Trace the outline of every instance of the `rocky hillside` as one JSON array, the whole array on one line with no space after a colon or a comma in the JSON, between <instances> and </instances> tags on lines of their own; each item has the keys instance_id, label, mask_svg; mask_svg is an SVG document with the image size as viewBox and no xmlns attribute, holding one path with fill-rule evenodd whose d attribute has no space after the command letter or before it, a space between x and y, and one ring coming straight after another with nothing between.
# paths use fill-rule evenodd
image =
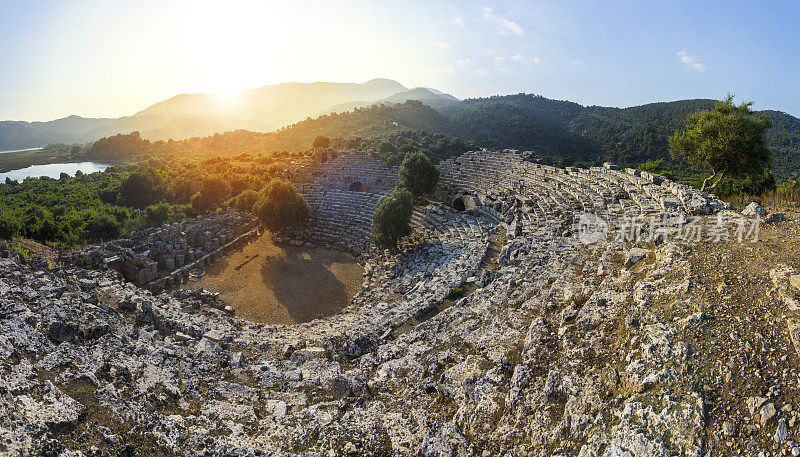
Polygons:
<instances>
[{"instance_id":1,"label":"rocky hillside","mask_svg":"<svg viewBox=\"0 0 800 457\"><path fill-rule=\"evenodd\" d=\"M795 242L800 230L797 214L771 216L754 204L741 216L703 193L677 193L710 215L691 214L664 194L671 184L645 184L615 169L589 175L567 170L542 172L542 194L559 199L560 210L541 210L546 220L537 223L528 198L515 193L463 213L434 202L415 210L415 231L396 252L370 250L364 257L364 286L341 314L293 326L254 324L227 314L215 294L192 289L154 295L135 286L110 269L93 270L42 262L27 263L0 247L0 321L0 452L12 455L230 455L621 456L786 455L799 453L798 316L793 276L800 271ZM566 204L589 206L591 201L566 196L576 183L596 186L604 175L626 185L607 197L631 215L638 201L639 239L624 230L589 239L584 217L572 217ZM442 168L446 186L469 183L466 162ZM688 235L701 228L701 239L667 236L652 222ZM470 198L462 187L457 198L471 206L486 196ZM755 239L753 215L767 218ZM472 157L475 168L494 156L487 154ZM656 199L671 210L659 210L646 199ZM539 174L531 163L507 160ZM544 192L555 178L562 184ZM493 174L479 182L492 185ZM724 223L731 231L714 230ZM514 198L526 200L521 209Z\"/></svg>"},{"instance_id":2,"label":"rocky hillside","mask_svg":"<svg viewBox=\"0 0 800 457\"><path fill-rule=\"evenodd\" d=\"M724 244L699 250L671 242L645 249L645 259L625 268L625 247L607 243L587 252L568 238L543 243L517 242L505 247L495 279L449 306L427 319L410 303L386 304L401 289L382 291L368 286L397 278L398 270L390 262L370 264L364 291L349 312L338 319L294 327L259 326L225 316L211 305L214 299L201 293L152 296L107 272L36 268L8 259L0 261L2 381L2 447L11 455L79 450L90 456L136 450L142 455L249 455L259 449L296 453L383 455L491 455L512 449L521 455L701 455L708 451L791 450L796 425L797 355L786 327L787 306L772 297L769 271L785 258L782 234L799 230L794 222L767 228L764 241L752 245ZM510 253L524 250L532 255L521 265L509 265Z\"/></svg>"}]
</instances>

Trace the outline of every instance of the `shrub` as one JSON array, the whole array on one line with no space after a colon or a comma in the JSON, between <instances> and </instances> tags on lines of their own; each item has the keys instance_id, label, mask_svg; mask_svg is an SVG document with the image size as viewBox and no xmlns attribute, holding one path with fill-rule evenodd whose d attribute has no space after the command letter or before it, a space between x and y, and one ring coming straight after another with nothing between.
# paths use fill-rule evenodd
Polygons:
<instances>
[{"instance_id":1,"label":"shrub","mask_svg":"<svg viewBox=\"0 0 800 457\"><path fill-rule=\"evenodd\" d=\"M395 247L400 239L411 232L410 221L413 210L414 196L408 189L402 188L396 188L391 194L383 196L378 202L373 214L372 227L372 238L374 243L379 246L386 247Z\"/></svg>"},{"instance_id":2,"label":"shrub","mask_svg":"<svg viewBox=\"0 0 800 457\"><path fill-rule=\"evenodd\" d=\"M214 176L203 180L202 186L199 192L192 196L191 201L192 207L199 212L204 212L213 210L219 207L221 203L227 199L231 192L231 188L228 182L224 179L218 176Z\"/></svg>"},{"instance_id":3,"label":"shrub","mask_svg":"<svg viewBox=\"0 0 800 457\"><path fill-rule=\"evenodd\" d=\"M418 197L424 193L428 193L433 191L439 178L439 172L428 157L420 152L412 152L405 156L398 172L398 186L403 187L411 191L414 196Z\"/></svg>"},{"instance_id":4,"label":"shrub","mask_svg":"<svg viewBox=\"0 0 800 457\"><path fill-rule=\"evenodd\" d=\"M463 297L464 289L460 287L455 287L450 289L448 296L449 300L454 300L460 298L462 295Z\"/></svg>"},{"instance_id":5,"label":"shrub","mask_svg":"<svg viewBox=\"0 0 800 457\"><path fill-rule=\"evenodd\" d=\"M387 141L384 141L379 144L377 149L380 154L385 154L397 152L397 150L393 144Z\"/></svg>"},{"instance_id":6,"label":"shrub","mask_svg":"<svg viewBox=\"0 0 800 457\"><path fill-rule=\"evenodd\" d=\"M121 228L116 219L107 214L95 214L88 222L85 229L85 235L88 240L96 241L97 240L105 240L119 238L121 233Z\"/></svg>"},{"instance_id":7,"label":"shrub","mask_svg":"<svg viewBox=\"0 0 800 457\"><path fill-rule=\"evenodd\" d=\"M150 169L142 169L131 174L123 181L120 187L120 194L123 202L128 205L141 208L155 203L167 197L169 192L160 175Z\"/></svg>"},{"instance_id":8,"label":"shrub","mask_svg":"<svg viewBox=\"0 0 800 457\"><path fill-rule=\"evenodd\" d=\"M21 229L21 227L17 217L7 210L0 210L0 239L9 240L18 235Z\"/></svg>"},{"instance_id":9,"label":"shrub","mask_svg":"<svg viewBox=\"0 0 800 457\"><path fill-rule=\"evenodd\" d=\"M259 198L259 193L251 189L247 189L241 193L231 201L231 206L243 211L252 211L255 204Z\"/></svg>"},{"instance_id":10,"label":"shrub","mask_svg":"<svg viewBox=\"0 0 800 457\"><path fill-rule=\"evenodd\" d=\"M298 193L292 184L280 178L273 178L264 188L259 199L253 207L253 212L269 230L273 232L298 223L308 217L309 207L302 195Z\"/></svg>"},{"instance_id":11,"label":"shrub","mask_svg":"<svg viewBox=\"0 0 800 457\"><path fill-rule=\"evenodd\" d=\"M160 203L146 207L145 210L145 220L147 224L153 226L166 224L171 218L171 206L165 202L160 202Z\"/></svg>"},{"instance_id":12,"label":"shrub","mask_svg":"<svg viewBox=\"0 0 800 457\"><path fill-rule=\"evenodd\" d=\"M331 141L329 137L320 135L313 140L312 147L315 148L329 148L331 143Z\"/></svg>"}]
</instances>

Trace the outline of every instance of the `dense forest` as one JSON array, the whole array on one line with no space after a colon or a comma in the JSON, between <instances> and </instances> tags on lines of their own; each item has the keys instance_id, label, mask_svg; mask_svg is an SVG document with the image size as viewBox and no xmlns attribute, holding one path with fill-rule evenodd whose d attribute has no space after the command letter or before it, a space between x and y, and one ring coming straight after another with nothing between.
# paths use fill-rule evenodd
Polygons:
<instances>
[{"instance_id":1,"label":"dense forest","mask_svg":"<svg viewBox=\"0 0 800 457\"><path fill-rule=\"evenodd\" d=\"M80 173L73 177L63 173L59 179L45 177L28 178L21 182L8 180L0 186L0 240L20 236L62 247L88 242L118 238L133 230L185 219L225 206L231 206L249 210L266 184L274 177L282 177L297 154L278 153L267 156L252 156L244 153L236 157L218 157L196 162L167 159L151 159L130 165L113 167L101 172L84 175ZM140 139L140 146L149 144Z\"/></svg>"}]
</instances>

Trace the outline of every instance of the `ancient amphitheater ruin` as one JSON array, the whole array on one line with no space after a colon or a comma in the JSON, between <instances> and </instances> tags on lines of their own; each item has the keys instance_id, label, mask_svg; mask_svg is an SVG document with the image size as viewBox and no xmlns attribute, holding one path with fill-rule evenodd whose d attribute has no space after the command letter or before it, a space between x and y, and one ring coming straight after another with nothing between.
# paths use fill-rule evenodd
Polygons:
<instances>
[{"instance_id":1,"label":"ancient amphitheater ruin","mask_svg":"<svg viewBox=\"0 0 800 457\"><path fill-rule=\"evenodd\" d=\"M370 216L377 199L393 187L397 172L369 155L343 154L320 165L296 184L313 208L309 225L279 237L289 242L331 246L357 253L365 268L362 289L340 314L295 325L254 324L230 315L211 293L169 290L194 268L246 240L257 227L245 214L231 213L136 234L132 240L91 248L62 266L30 266L10 257L0 261L0 455L214 455L225 456L288 455L563 456L718 455L721 448L754 455L800 452L792 440L797 413L789 400L798 387L791 337L781 323L793 316L782 303L791 300L790 266L772 273L778 294L744 322L723 314L747 276L734 271L724 285L707 284L693 262L694 245L654 231L652 220L672 230L742 217L719 199L651 174L613 167L559 169L539 164L528 153L476 151L440 163L441 183L413 212L413 232L396 251L378 250L368 242ZM587 217L603 230L587 241ZM763 383L746 377L755 360ZM732 333L711 336L724 321ZM724 353L749 343L751 352ZM713 295L725 306L707 307ZM763 338L750 340L755 328Z\"/></svg>"}]
</instances>

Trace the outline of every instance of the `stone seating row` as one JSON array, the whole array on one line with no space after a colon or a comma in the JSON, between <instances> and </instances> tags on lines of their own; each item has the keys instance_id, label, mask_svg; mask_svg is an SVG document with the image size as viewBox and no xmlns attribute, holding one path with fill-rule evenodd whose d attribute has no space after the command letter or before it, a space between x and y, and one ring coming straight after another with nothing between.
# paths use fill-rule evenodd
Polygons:
<instances>
[{"instance_id":1,"label":"stone seating row","mask_svg":"<svg viewBox=\"0 0 800 457\"><path fill-rule=\"evenodd\" d=\"M457 194L475 195L484 205L503 201L510 196L521 206L529 207L526 217L529 223L541 225L550 219L578 212L591 212L608 219L616 220L624 216L634 216L681 211L691 212L698 206L720 207L725 204L713 197L654 174L632 169L620 170L611 164L587 169L568 167L563 169L524 160L522 156L514 152L470 151L459 157L440 162L440 195L449 198Z\"/></svg>"},{"instance_id":2,"label":"stone seating row","mask_svg":"<svg viewBox=\"0 0 800 457\"><path fill-rule=\"evenodd\" d=\"M304 188L304 195L311 209L310 215L305 234L309 240L319 244L359 253L367 248L369 241L372 214L381 194L366 192L355 192L312 185Z\"/></svg>"}]
</instances>

